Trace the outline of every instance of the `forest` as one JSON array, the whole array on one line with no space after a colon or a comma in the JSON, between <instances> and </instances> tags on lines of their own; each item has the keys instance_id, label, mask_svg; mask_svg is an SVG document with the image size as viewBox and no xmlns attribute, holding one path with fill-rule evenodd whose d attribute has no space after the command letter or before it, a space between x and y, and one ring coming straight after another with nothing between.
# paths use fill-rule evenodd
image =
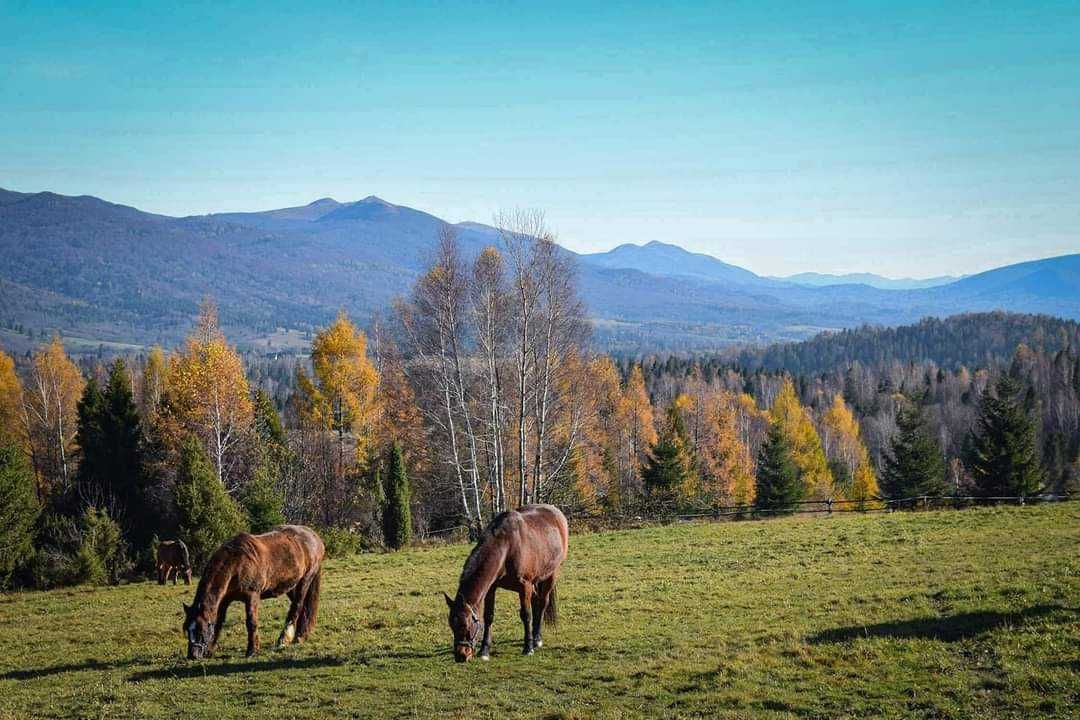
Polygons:
<instances>
[{"instance_id":1,"label":"forest","mask_svg":"<svg viewBox=\"0 0 1080 720\"><path fill-rule=\"evenodd\" d=\"M802 499L844 501L843 510L877 509L883 499L928 495L1024 496L1073 493L1080 483L1080 347L1076 322L1000 313L936 320L890 330L862 328L794 344L713 356L613 357L593 351L573 259L560 251L539 213L513 212L498 217L499 245L471 255L461 249L453 226L443 226L433 262L386 316L362 331L345 312L313 335L309 355L240 355L223 332L213 300L207 299L181 347L74 362L58 335L27 356L0 355L0 583L24 587L117 582L149 571L157 542L182 537L198 565L221 540L241 530L262 531L288 520L320 528L332 554L395 548L445 532L474 536L495 514L528 502L555 502L573 518L643 517L735 506L754 512L791 512Z\"/></svg>"}]
</instances>

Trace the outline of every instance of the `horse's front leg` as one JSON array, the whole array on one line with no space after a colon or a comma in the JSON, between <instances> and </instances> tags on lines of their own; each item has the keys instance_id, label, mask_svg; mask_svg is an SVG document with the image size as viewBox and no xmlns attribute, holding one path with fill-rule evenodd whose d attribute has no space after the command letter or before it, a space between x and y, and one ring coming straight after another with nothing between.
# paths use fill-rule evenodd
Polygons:
<instances>
[{"instance_id":1,"label":"horse's front leg","mask_svg":"<svg viewBox=\"0 0 1080 720\"><path fill-rule=\"evenodd\" d=\"M534 647L539 648L543 647L542 632L542 620L550 591L550 582L540 582L536 588L533 597L532 614L533 612L532 622Z\"/></svg>"},{"instance_id":2,"label":"horse's front leg","mask_svg":"<svg viewBox=\"0 0 1080 720\"><path fill-rule=\"evenodd\" d=\"M246 656L250 657L257 653L260 647L258 632L258 621L259 595L254 593L247 596L245 600L246 618L246 624L248 635L248 642Z\"/></svg>"},{"instance_id":3,"label":"horse's front leg","mask_svg":"<svg viewBox=\"0 0 1080 720\"><path fill-rule=\"evenodd\" d=\"M224 627L226 619L227 611L230 601L224 600L219 606L212 639L211 644L207 652L207 656L212 655L216 648Z\"/></svg>"},{"instance_id":4,"label":"horse's front leg","mask_svg":"<svg viewBox=\"0 0 1080 720\"><path fill-rule=\"evenodd\" d=\"M520 610L520 617L522 621L524 629L523 655L530 655L534 652L532 628L532 606L533 586L531 582L522 582L522 588L519 592Z\"/></svg>"},{"instance_id":5,"label":"horse's front leg","mask_svg":"<svg viewBox=\"0 0 1080 720\"><path fill-rule=\"evenodd\" d=\"M485 661L490 659L490 651L492 636L492 628L495 612L495 599L496 593L494 585L489 591L485 599L484 618L484 632L479 654L480 659Z\"/></svg>"}]
</instances>

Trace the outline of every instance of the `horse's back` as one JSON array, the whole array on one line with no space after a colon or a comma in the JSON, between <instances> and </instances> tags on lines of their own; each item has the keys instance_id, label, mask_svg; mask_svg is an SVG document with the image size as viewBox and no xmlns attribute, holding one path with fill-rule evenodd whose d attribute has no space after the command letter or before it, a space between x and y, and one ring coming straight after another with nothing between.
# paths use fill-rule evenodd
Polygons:
<instances>
[{"instance_id":1,"label":"horse's back","mask_svg":"<svg viewBox=\"0 0 1080 720\"><path fill-rule=\"evenodd\" d=\"M553 505L543 504L527 505L505 514L503 525L512 539L511 558L517 567L528 574L544 579L556 572L566 557L568 546L568 524L562 512Z\"/></svg>"},{"instance_id":2,"label":"horse's back","mask_svg":"<svg viewBox=\"0 0 1080 720\"><path fill-rule=\"evenodd\" d=\"M317 533L307 526L287 524L274 527L270 531L254 537L266 543L289 542L294 543L302 548L310 563L316 565L321 563L325 555L325 546L323 541Z\"/></svg>"}]
</instances>

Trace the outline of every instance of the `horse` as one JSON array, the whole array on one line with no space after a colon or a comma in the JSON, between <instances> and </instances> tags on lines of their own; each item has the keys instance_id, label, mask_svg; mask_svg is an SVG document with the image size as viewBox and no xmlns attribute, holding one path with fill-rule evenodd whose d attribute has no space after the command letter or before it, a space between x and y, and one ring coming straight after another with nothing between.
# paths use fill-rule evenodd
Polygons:
<instances>
[{"instance_id":1,"label":"horse","mask_svg":"<svg viewBox=\"0 0 1080 720\"><path fill-rule=\"evenodd\" d=\"M530 655L543 644L541 633L542 618L554 627L557 620L557 577L568 550L568 523L562 512L552 505L537 504L498 514L487 527L464 564L455 599L443 592L449 611L449 623L454 639L453 651L456 662L468 662L476 652L476 642L480 639L479 658L489 661L495 605L495 590L499 588L519 593L520 616L524 629L523 654Z\"/></svg>"},{"instance_id":2,"label":"horse","mask_svg":"<svg viewBox=\"0 0 1080 720\"><path fill-rule=\"evenodd\" d=\"M187 546L180 540L168 540L161 542L158 546L156 556L156 563L159 585L165 585L171 574L175 586L178 572L182 570L186 586L191 584L192 570Z\"/></svg>"},{"instance_id":3,"label":"horse","mask_svg":"<svg viewBox=\"0 0 1080 720\"><path fill-rule=\"evenodd\" d=\"M226 617L227 607L234 601L244 602L248 637L246 656L251 657L259 650L258 613L260 600L286 594L291 602L284 627L278 641L279 646L305 640L315 625L318 608L322 564L326 549L321 538L309 528L297 525L281 525L261 535L241 533L223 543L211 556L201 577L191 606L184 604L184 631L188 640L188 659L210 657L216 648Z\"/></svg>"}]
</instances>

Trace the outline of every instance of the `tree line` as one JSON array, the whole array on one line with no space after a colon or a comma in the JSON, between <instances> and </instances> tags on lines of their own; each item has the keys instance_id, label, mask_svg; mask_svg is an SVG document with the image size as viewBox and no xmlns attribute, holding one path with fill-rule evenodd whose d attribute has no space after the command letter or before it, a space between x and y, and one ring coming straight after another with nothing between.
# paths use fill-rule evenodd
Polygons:
<instances>
[{"instance_id":1,"label":"tree line","mask_svg":"<svg viewBox=\"0 0 1080 720\"><path fill-rule=\"evenodd\" d=\"M205 302L185 344L82 369L68 357L58 336L20 363L0 352L0 581L42 587L78 582L114 582L149 569L157 541L180 536L199 563L222 539L241 530L261 531L287 520L320 527L332 552L407 545L411 537L459 527L473 536L498 512L529 502L555 502L572 514L605 516L742 506L788 512L801 500L845 500L844 509L873 508L883 497L949 494L1014 495L1075 491L1080 473L1080 357L1070 344L1055 350L1018 346L1010 362L946 368L931 362L843 362L813 375L676 357L617 360L589 349L589 329L570 258L559 249L540 212L515 212L499 216L499 244L470 257L461 252L452 227L443 227L432 263L386 321L376 319L365 333L343 312L313 335L309 356L271 361L243 358L227 340L212 302Z\"/></svg>"}]
</instances>

